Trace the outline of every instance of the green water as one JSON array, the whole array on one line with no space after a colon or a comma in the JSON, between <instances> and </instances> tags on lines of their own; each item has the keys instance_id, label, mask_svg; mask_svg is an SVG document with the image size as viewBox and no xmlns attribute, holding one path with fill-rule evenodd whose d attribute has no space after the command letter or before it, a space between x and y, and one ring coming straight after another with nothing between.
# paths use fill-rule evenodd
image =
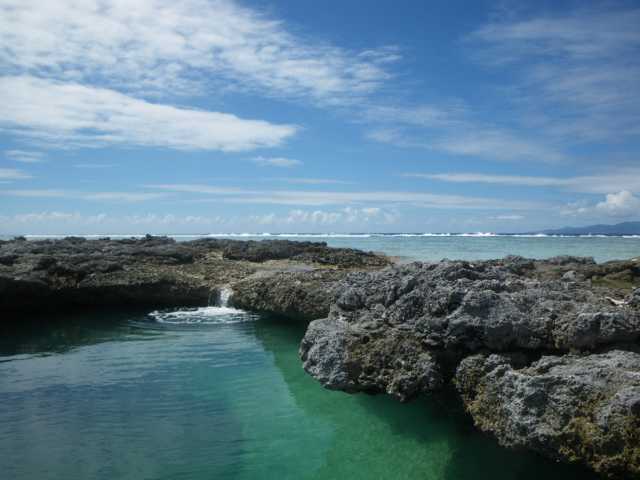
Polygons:
<instances>
[{"instance_id":1,"label":"green water","mask_svg":"<svg viewBox=\"0 0 640 480\"><path fill-rule=\"evenodd\" d=\"M302 371L296 350L304 329L289 322L205 309L176 317L163 317L175 323L162 323L140 311L22 319L19 327L5 319L0 342L0 478L13 479L368 479L540 479L590 479L582 469L555 464L531 454L515 453L500 448L492 439L476 432L451 398L429 398L404 405L383 396L350 395L324 390Z\"/></svg>"}]
</instances>

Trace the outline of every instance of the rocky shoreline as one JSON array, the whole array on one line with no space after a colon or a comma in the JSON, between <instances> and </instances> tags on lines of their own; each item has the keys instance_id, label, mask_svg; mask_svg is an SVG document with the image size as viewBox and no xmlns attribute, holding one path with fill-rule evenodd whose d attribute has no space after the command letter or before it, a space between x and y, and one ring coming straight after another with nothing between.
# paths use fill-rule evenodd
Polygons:
<instances>
[{"instance_id":1,"label":"rocky shoreline","mask_svg":"<svg viewBox=\"0 0 640 480\"><path fill-rule=\"evenodd\" d=\"M207 305L221 288L255 276L268 277L272 275L305 271L332 272L335 278L354 269L371 269L389 265L391 261L382 256L350 249L332 249L323 243L295 242L276 240L267 242L203 239L187 242L177 242L171 238L147 236L139 239L134 238L118 240L104 239L90 240L80 237L69 237L58 240L27 241L23 238L0 242L0 311L27 312L86 307L135 305L140 306L178 306Z\"/></svg>"},{"instance_id":2,"label":"rocky shoreline","mask_svg":"<svg viewBox=\"0 0 640 480\"><path fill-rule=\"evenodd\" d=\"M585 258L559 257L539 262L517 257L481 262L448 261L398 265L382 255L349 249L333 249L322 243L275 241L251 242L209 239L178 243L167 237L119 240L72 238L36 241L20 239L0 242L0 311L7 312L131 305L166 306L207 305L224 286L233 288L232 303L239 308L282 315L297 321L311 321L299 348L304 369L328 389L391 395L403 401L438 391L455 391L478 428L494 436L504 447L529 449L559 461L582 463L608 478L640 478L640 259L599 264Z\"/></svg>"}]
</instances>

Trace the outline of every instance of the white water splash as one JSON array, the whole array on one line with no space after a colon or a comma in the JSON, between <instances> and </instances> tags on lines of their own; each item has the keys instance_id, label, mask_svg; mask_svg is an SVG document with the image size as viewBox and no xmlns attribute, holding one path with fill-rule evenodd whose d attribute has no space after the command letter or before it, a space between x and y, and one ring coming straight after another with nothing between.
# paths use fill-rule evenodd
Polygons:
<instances>
[{"instance_id":1,"label":"white water splash","mask_svg":"<svg viewBox=\"0 0 640 480\"><path fill-rule=\"evenodd\" d=\"M250 313L243 310L234 308L229 306L229 301L233 292L229 287L223 287L218 291L217 300L217 305L194 308L183 308L172 310L157 310L150 313L149 316L159 323L178 325L201 324L227 324L238 323L257 320L258 316Z\"/></svg>"},{"instance_id":2,"label":"white water splash","mask_svg":"<svg viewBox=\"0 0 640 480\"><path fill-rule=\"evenodd\" d=\"M149 313L149 316L159 323L177 325L186 325L201 324L205 325L228 324L239 323L258 320L258 316L242 310L229 307L219 306L207 306L209 307L188 308L184 308L173 310L157 310Z\"/></svg>"}]
</instances>

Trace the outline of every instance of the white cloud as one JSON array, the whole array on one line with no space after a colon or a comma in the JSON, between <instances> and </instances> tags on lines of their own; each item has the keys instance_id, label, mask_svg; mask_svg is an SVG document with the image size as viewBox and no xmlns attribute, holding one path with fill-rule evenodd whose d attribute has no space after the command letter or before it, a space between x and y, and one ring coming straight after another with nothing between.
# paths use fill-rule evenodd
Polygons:
<instances>
[{"instance_id":1,"label":"white cloud","mask_svg":"<svg viewBox=\"0 0 640 480\"><path fill-rule=\"evenodd\" d=\"M608 216L621 217L640 216L640 199L628 191L624 190L618 193L608 194L606 196L606 200L597 204L595 208L597 212L602 213Z\"/></svg>"},{"instance_id":2,"label":"white cloud","mask_svg":"<svg viewBox=\"0 0 640 480\"><path fill-rule=\"evenodd\" d=\"M501 161L534 161L554 163L566 161L568 157L552 148L511 133L495 129L484 129L480 128L468 133L456 134L450 134L434 143L434 148L451 154L480 157L485 159Z\"/></svg>"},{"instance_id":3,"label":"white cloud","mask_svg":"<svg viewBox=\"0 0 640 480\"><path fill-rule=\"evenodd\" d=\"M492 217L489 218L493 220L510 221L519 221L525 219L526 217L522 215L510 214L508 215L499 215Z\"/></svg>"},{"instance_id":4,"label":"white cloud","mask_svg":"<svg viewBox=\"0 0 640 480\"><path fill-rule=\"evenodd\" d=\"M116 164L105 164L85 163L81 163L79 164L75 164L74 166L75 168L84 169L105 169L112 168L116 166Z\"/></svg>"},{"instance_id":5,"label":"white cloud","mask_svg":"<svg viewBox=\"0 0 640 480\"><path fill-rule=\"evenodd\" d=\"M333 184L340 185L346 185L353 184L354 182L342 180L333 179L317 178L306 178L284 177L279 177L275 178L267 178L263 180L270 181L282 182L290 184L311 185L329 185Z\"/></svg>"},{"instance_id":6,"label":"white cloud","mask_svg":"<svg viewBox=\"0 0 640 480\"><path fill-rule=\"evenodd\" d=\"M53 211L37 212L7 215L0 214L0 232L7 234L84 234L88 233L109 234L125 233L142 234L150 232L161 233L182 231L191 233L199 229L215 229L227 224L229 220L219 216L179 215L168 213L154 213L123 215L115 215L106 213L86 214L75 212Z\"/></svg>"},{"instance_id":7,"label":"white cloud","mask_svg":"<svg viewBox=\"0 0 640 480\"><path fill-rule=\"evenodd\" d=\"M18 169L8 168L0 168L0 180L13 180L28 179L33 177L27 173L22 171Z\"/></svg>"},{"instance_id":8,"label":"white cloud","mask_svg":"<svg viewBox=\"0 0 640 480\"><path fill-rule=\"evenodd\" d=\"M561 215L573 216L606 217L640 217L640 199L630 192L626 190L619 191L621 192L607 194L604 201L593 204L585 200L570 203L561 210Z\"/></svg>"},{"instance_id":9,"label":"white cloud","mask_svg":"<svg viewBox=\"0 0 640 480\"><path fill-rule=\"evenodd\" d=\"M438 174L408 173L401 176L456 183L481 183L514 186L547 187L560 188L569 191L584 193L606 194L612 191L627 190L634 192L640 192L640 168L610 168L598 174L569 177L555 177L533 176L491 174L471 173L446 173Z\"/></svg>"},{"instance_id":10,"label":"white cloud","mask_svg":"<svg viewBox=\"0 0 640 480\"><path fill-rule=\"evenodd\" d=\"M167 196L167 194L154 192L83 192L70 190L50 189L21 189L17 190L0 190L0 196L9 196L29 198L63 198L81 200L133 203L159 199Z\"/></svg>"},{"instance_id":11,"label":"white cloud","mask_svg":"<svg viewBox=\"0 0 640 480\"><path fill-rule=\"evenodd\" d=\"M475 50L481 45L479 60L487 65L516 67L521 79L511 84L514 103L521 105L524 103L532 119L531 126L571 142L580 141L597 141L637 135L640 114L640 8L581 9L563 15L530 17L526 18L509 16L505 20L492 22L471 34L469 39Z\"/></svg>"},{"instance_id":12,"label":"white cloud","mask_svg":"<svg viewBox=\"0 0 640 480\"><path fill-rule=\"evenodd\" d=\"M0 77L0 128L53 143L92 146L110 144L128 144L190 150L210 150L237 151L276 146L295 133L297 127L290 125L279 125L257 120L243 119L230 114L181 108L147 102L107 89L89 87L73 83L61 83L28 76L16 77Z\"/></svg>"},{"instance_id":13,"label":"white cloud","mask_svg":"<svg viewBox=\"0 0 640 480\"><path fill-rule=\"evenodd\" d=\"M512 209L523 210L540 208L541 204L532 202L454 195L433 194L422 192L382 191L354 191L348 192L296 190L258 190L191 184L161 184L159 185L146 185L147 188L153 188L171 192L211 195L217 197L214 202L220 202L244 204L261 204L311 206L338 205L351 205L372 203L383 204L405 204L421 208L454 209ZM196 202L208 200L196 199Z\"/></svg>"},{"instance_id":14,"label":"white cloud","mask_svg":"<svg viewBox=\"0 0 640 480\"><path fill-rule=\"evenodd\" d=\"M40 163L44 161L44 153L35 151L13 150L9 150L4 152L5 156L6 157L12 160L23 163Z\"/></svg>"},{"instance_id":15,"label":"white cloud","mask_svg":"<svg viewBox=\"0 0 640 480\"><path fill-rule=\"evenodd\" d=\"M566 155L546 142L517 133L511 130L490 125L471 119L467 108L456 104L443 107L426 106L412 107L368 107L364 114L364 120L376 125L365 134L368 139L404 148L423 148L461 156L473 157L496 161L530 161L556 163L568 160Z\"/></svg>"},{"instance_id":16,"label":"white cloud","mask_svg":"<svg viewBox=\"0 0 640 480\"><path fill-rule=\"evenodd\" d=\"M323 102L342 102L376 90L389 76L384 66L400 57L394 48L370 49L360 53L350 51L288 32L283 22L229 0L138 0L134 2L119 0L49 0L45 2L34 0L3 0L0 10L0 65L12 70L60 80L90 82L143 92L196 93L205 91L205 85L217 80L217 90L233 84L279 96L311 98Z\"/></svg>"},{"instance_id":17,"label":"white cloud","mask_svg":"<svg viewBox=\"0 0 640 480\"><path fill-rule=\"evenodd\" d=\"M289 211L287 215L279 216L274 213L249 217L250 221L258 223L262 225L293 226L297 228L300 226L315 226L350 225L358 225L363 226L370 223L381 224L391 224L396 222L398 218L397 214L378 207L357 208L349 207L335 210L310 210L296 209Z\"/></svg>"},{"instance_id":18,"label":"white cloud","mask_svg":"<svg viewBox=\"0 0 640 480\"><path fill-rule=\"evenodd\" d=\"M493 175L474 173L455 173L433 174L409 173L401 175L404 177L421 178L456 183L481 183L522 186L565 186L567 183L567 179L548 177L522 176L516 175Z\"/></svg>"},{"instance_id":19,"label":"white cloud","mask_svg":"<svg viewBox=\"0 0 640 480\"><path fill-rule=\"evenodd\" d=\"M371 105L366 108L363 113L363 118L369 122L406 125L410 125L422 127L438 127L459 125L468 109L459 102L444 106L425 105L409 106L387 105Z\"/></svg>"},{"instance_id":20,"label":"white cloud","mask_svg":"<svg viewBox=\"0 0 640 480\"><path fill-rule=\"evenodd\" d=\"M289 168L297 166L302 165L302 162L298 160L281 157L267 157L259 156L252 159L252 162L256 164L261 167L272 167Z\"/></svg>"}]
</instances>

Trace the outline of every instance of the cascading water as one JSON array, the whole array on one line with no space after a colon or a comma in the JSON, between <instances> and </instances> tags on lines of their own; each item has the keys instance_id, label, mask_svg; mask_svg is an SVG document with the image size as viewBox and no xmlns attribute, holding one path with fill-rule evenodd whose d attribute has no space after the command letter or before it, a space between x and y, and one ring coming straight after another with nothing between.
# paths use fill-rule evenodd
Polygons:
<instances>
[{"instance_id":1,"label":"cascading water","mask_svg":"<svg viewBox=\"0 0 640 480\"><path fill-rule=\"evenodd\" d=\"M218 293L218 306L222 307L226 307L229 305L229 301L233 293L232 289L228 287L225 286L220 289Z\"/></svg>"},{"instance_id":2,"label":"cascading water","mask_svg":"<svg viewBox=\"0 0 640 480\"><path fill-rule=\"evenodd\" d=\"M150 313L149 315L154 321L164 324L180 325L201 324L212 325L237 323L257 320L258 316L242 310L234 308L229 306L229 302L233 293L232 289L228 287L221 287L215 295L211 295L208 306L204 307L157 310Z\"/></svg>"}]
</instances>

